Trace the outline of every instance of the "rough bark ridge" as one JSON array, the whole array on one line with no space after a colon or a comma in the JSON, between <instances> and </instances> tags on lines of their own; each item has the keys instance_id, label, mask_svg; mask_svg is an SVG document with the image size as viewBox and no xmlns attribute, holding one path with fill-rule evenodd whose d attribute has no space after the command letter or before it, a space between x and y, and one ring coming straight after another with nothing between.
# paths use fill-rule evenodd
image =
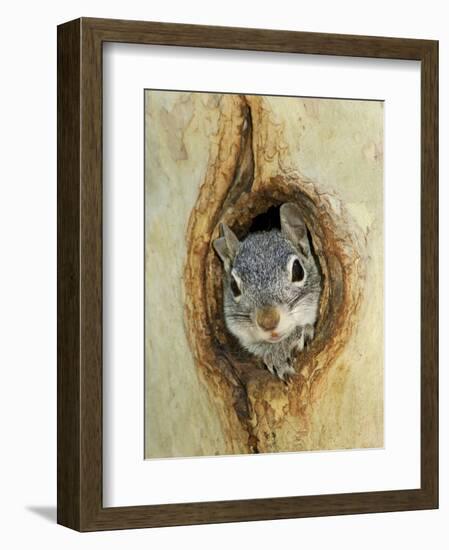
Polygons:
<instances>
[{"instance_id":1,"label":"rough bark ridge","mask_svg":"<svg viewBox=\"0 0 449 550\"><path fill-rule=\"evenodd\" d=\"M348 368L348 348L357 329L359 309L365 278L365 236L353 222L338 198L301 174L289 146L282 120L278 120L264 97L222 95L220 102L219 134L211 152L209 164L195 207L190 216L187 233L187 256L184 275L186 331L199 373L219 411L229 453L248 453L307 450L321 448L322 443L313 432L313 409L329 388L328 373L333 369L339 369L342 381ZM225 329L222 314L221 265L210 244L218 235L218 223L224 221L242 238L256 216L287 201L296 202L302 208L323 273L324 285L320 306L320 316L312 346L297 356L295 368L298 373L290 386L286 386L260 367L255 359L244 353ZM332 391L339 395L334 383Z\"/></svg>"}]
</instances>

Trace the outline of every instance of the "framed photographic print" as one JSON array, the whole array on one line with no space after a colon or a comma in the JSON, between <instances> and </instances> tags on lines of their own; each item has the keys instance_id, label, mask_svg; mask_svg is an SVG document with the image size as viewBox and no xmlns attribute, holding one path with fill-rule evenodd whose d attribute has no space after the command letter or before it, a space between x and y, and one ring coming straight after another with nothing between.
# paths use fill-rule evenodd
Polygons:
<instances>
[{"instance_id":1,"label":"framed photographic print","mask_svg":"<svg viewBox=\"0 0 449 550\"><path fill-rule=\"evenodd\" d=\"M81 18L58 27L58 523L82 531L303 517L436 508L438 503L438 43L433 41Z\"/></svg>"}]
</instances>

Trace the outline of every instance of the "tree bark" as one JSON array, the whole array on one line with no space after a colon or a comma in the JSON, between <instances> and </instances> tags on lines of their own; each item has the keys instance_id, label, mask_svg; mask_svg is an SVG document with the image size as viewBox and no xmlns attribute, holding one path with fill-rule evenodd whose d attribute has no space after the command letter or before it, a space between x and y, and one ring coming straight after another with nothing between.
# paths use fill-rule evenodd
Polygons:
<instances>
[{"instance_id":1,"label":"tree bark","mask_svg":"<svg viewBox=\"0 0 449 550\"><path fill-rule=\"evenodd\" d=\"M181 300L171 309L171 317L184 318L184 333L177 358L170 357L159 342L160 359L156 361L155 345L147 337L147 456L250 453L373 447L383 446L383 386L382 117L382 103L251 96L171 93L169 102L160 92L153 92L147 104L147 126L153 129L153 141L147 139L147 197L156 197L158 189L171 196L179 192L179 178L184 176L182 189L189 187L189 200L181 207L178 232L183 231ZM311 346L295 358L296 375L288 387L262 368L259 361L243 351L224 326L222 310L222 266L212 247L220 221L229 225L240 239L246 235L256 217L285 202L295 202L301 207L323 275L323 287L316 336ZM173 394L188 393L183 401L192 403L197 426L175 431L173 425L187 426L179 412L157 413L157 402L151 400L157 386L167 383ZM150 219L146 246L154 245L153 256L169 244L166 236L171 224L150 216L152 204L148 204L146 217ZM183 371L190 381L186 386L173 376L164 380L164 359L177 373ZM152 287L151 253L147 250L147 286ZM178 175L159 182L163 171ZM149 318L157 298L147 305ZM159 307L163 318L166 304ZM159 235L153 235L157 224Z\"/></svg>"}]
</instances>

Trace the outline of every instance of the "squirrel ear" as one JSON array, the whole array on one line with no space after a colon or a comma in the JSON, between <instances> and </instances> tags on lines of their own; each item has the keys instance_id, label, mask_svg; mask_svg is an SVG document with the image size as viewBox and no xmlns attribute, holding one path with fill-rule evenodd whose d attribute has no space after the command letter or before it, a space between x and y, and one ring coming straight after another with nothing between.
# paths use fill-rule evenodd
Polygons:
<instances>
[{"instance_id":1,"label":"squirrel ear","mask_svg":"<svg viewBox=\"0 0 449 550\"><path fill-rule=\"evenodd\" d=\"M230 270L233 261L240 247L240 243L234 233L225 224L221 223L220 226L220 232L221 236L213 241L213 247L222 261L226 270Z\"/></svg>"},{"instance_id":2,"label":"squirrel ear","mask_svg":"<svg viewBox=\"0 0 449 550\"><path fill-rule=\"evenodd\" d=\"M292 243L300 248L304 255L308 256L310 253L310 248L307 233L307 228L302 218L300 209L295 203L284 203L280 208L280 219L282 232L286 237L290 239Z\"/></svg>"}]
</instances>

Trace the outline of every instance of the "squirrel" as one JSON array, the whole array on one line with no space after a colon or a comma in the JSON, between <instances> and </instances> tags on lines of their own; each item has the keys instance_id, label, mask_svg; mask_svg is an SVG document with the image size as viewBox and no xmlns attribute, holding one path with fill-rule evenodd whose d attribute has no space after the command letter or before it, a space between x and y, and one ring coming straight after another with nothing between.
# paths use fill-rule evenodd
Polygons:
<instances>
[{"instance_id":1,"label":"squirrel","mask_svg":"<svg viewBox=\"0 0 449 550\"><path fill-rule=\"evenodd\" d=\"M223 263L223 296L224 318L227 329L235 336L243 348L262 360L269 372L285 382L289 382L295 373L292 358L313 340L318 313L322 284L322 277L319 265L311 249L307 229L298 206L293 203L284 203L280 208L280 229L250 233L241 242L227 225L220 224L220 237L214 240L213 247Z\"/></svg>"}]
</instances>

